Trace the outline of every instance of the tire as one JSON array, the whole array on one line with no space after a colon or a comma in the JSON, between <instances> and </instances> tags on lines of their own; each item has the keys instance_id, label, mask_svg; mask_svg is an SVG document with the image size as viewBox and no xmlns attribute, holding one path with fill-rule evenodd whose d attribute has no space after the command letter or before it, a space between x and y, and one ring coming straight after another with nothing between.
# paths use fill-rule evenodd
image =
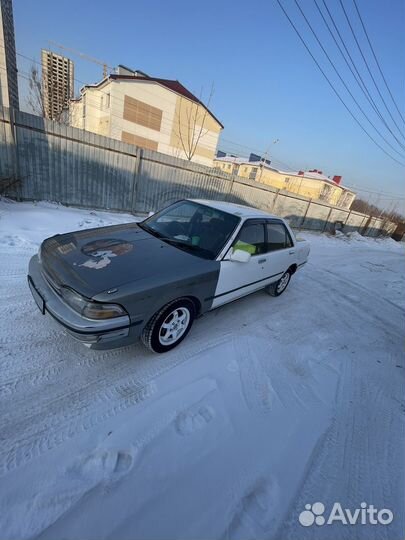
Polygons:
<instances>
[{"instance_id":1,"label":"tire","mask_svg":"<svg viewBox=\"0 0 405 540\"><path fill-rule=\"evenodd\" d=\"M288 269L278 281L267 286L265 289L268 294L275 297L279 296L286 290L291 279L292 273L290 269Z\"/></svg>"},{"instance_id":2,"label":"tire","mask_svg":"<svg viewBox=\"0 0 405 540\"><path fill-rule=\"evenodd\" d=\"M181 343L190 330L196 315L196 311L194 303L187 298L181 298L168 303L162 307L149 321L142 332L141 339L144 345L152 351L156 353L163 353L171 350Z\"/></svg>"}]
</instances>

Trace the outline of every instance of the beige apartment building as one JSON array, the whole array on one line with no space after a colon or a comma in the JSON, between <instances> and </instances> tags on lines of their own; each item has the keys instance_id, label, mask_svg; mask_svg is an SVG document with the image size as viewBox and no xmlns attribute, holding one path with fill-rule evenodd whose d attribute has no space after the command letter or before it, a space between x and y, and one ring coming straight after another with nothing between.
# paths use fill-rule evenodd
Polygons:
<instances>
[{"instance_id":1,"label":"beige apartment building","mask_svg":"<svg viewBox=\"0 0 405 540\"><path fill-rule=\"evenodd\" d=\"M153 150L206 165L212 166L216 152L220 131L224 128L221 123L204 104L183 86L179 81L150 77L139 71L133 71L120 66L117 73L110 75L97 84L84 86L81 90L81 97L70 102L70 122L72 126L117 139L144 148Z\"/></svg>"},{"instance_id":2,"label":"beige apartment building","mask_svg":"<svg viewBox=\"0 0 405 540\"><path fill-rule=\"evenodd\" d=\"M48 50L42 49L41 53L42 75L43 97L44 112L46 118L59 121L62 115L68 108L70 99L74 96L74 63L68 58Z\"/></svg>"},{"instance_id":3,"label":"beige apartment building","mask_svg":"<svg viewBox=\"0 0 405 540\"><path fill-rule=\"evenodd\" d=\"M233 174L263 183L276 188L298 194L314 200L318 200L347 209L349 209L356 196L354 192L340 184L341 180L341 176L335 176L331 179L318 170L290 172L281 171L260 160L252 161L231 156L226 156L222 157L217 157L214 161L214 166L229 174Z\"/></svg>"}]
</instances>

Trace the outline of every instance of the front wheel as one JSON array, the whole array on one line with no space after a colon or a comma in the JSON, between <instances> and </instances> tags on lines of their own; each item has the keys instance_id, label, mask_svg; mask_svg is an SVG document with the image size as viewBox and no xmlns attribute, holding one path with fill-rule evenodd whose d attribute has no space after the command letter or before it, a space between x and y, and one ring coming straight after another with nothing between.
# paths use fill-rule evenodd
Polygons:
<instances>
[{"instance_id":1,"label":"front wheel","mask_svg":"<svg viewBox=\"0 0 405 540\"><path fill-rule=\"evenodd\" d=\"M266 292L272 296L278 296L282 294L286 289L290 281L292 273L291 270L287 270L280 279L276 282L269 285L265 288Z\"/></svg>"},{"instance_id":2,"label":"front wheel","mask_svg":"<svg viewBox=\"0 0 405 540\"><path fill-rule=\"evenodd\" d=\"M172 349L178 345L186 336L190 330L195 317L195 307L192 301L187 298L183 298L171 302L162 307L152 318L145 327L142 333L141 339L145 346L154 352L159 353L163 353Z\"/></svg>"}]
</instances>

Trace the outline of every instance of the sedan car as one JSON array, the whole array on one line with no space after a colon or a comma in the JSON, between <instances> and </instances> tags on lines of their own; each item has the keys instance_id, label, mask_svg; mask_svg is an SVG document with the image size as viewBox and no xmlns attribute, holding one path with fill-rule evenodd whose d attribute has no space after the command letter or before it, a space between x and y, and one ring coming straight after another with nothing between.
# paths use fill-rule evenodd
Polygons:
<instances>
[{"instance_id":1,"label":"sedan car","mask_svg":"<svg viewBox=\"0 0 405 540\"><path fill-rule=\"evenodd\" d=\"M271 295L278 296L286 290L291 277L307 260L310 248L306 241L297 241L291 229L284 220L253 208L231 203L201 200L182 200L164 209L141 222L78 231L54 236L45 240L29 265L28 283L32 294L42 314L49 314L72 336L90 348L101 349L125 346L141 337L144 344L154 352L161 353L176 347L188 334L195 318L210 310L263 288Z\"/></svg>"}]
</instances>

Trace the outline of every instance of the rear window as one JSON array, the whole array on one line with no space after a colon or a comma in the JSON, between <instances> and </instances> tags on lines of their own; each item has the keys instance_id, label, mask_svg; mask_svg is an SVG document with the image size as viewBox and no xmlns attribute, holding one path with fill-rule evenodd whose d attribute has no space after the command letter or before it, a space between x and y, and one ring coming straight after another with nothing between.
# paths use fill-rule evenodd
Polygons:
<instances>
[{"instance_id":1,"label":"rear window","mask_svg":"<svg viewBox=\"0 0 405 540\"><path fill-rule=\"evenodd\" d=\"M267 223L267 251L274 251L291 247L293 246L292 240L290 235L284 224L280 223Z\"/></svg>"},{"instance_id":2,"label":"rear window","mask_svg":"<svg viewBox=\"0 0 405 540\"><path fill-rule=\"evenodd\" d=\"M264 223L248 223L244 224L233 247L234 250L239 249L244 250L248 252L252 255L260 254L265 252L265 238Z\"/></svg>"}]
</instances>

